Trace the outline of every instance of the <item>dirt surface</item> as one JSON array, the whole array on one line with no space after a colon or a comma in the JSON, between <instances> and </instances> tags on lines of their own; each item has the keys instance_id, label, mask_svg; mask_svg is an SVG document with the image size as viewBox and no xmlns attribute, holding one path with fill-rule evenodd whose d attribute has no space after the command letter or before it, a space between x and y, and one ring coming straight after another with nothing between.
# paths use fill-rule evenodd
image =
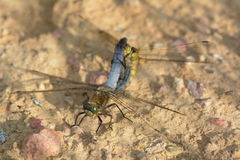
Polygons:
<instances>
[{"instance_id":1,"label":"dirt surface","mask_svg":"<svg viewBox=\"0 0 240 160\"><path fill-rule=\"evenodd\" d=\"M92 159L113 160L122 159L138 159L199 160L212 159L220 160L240 159L240 87L239 43L240 37L240 30L239 13L240 4L239 0L205 0L201 1L189 0L173 0L169 1L151 0L101 0L97 1L93 0L78 1L74 0L27 0L23 1L15 0L0 0L0 57L1 99L0 126L7 134L9 138L0 146L0 159L7 160L17 160L24 159L23 142L28 135L39 132L43 128L55 129L62 132L64 141L61 153L51 159L67 160ZM135 103L135 101L126 100L135 111L130 112L122 107L123 112L134 122L132 123L124 119L116 108L111 109L113 120L112 129L108 128L109 119L103 117L104 124L100 129L99 133L95 133L98 123L97 118L87 118L80 127L71 133L68 124L73 124L75 115L83 109L81 104L86 98L81 94L85 91L72 91L23 94L10 94L11 91L28 90L41 90L65 88L75 86L73 83L69 84L65 80L47 76L45 73L79 82L88 82L101 83L110 69L114 46L114 41L105 32L99 32L99 29L103 30L117 38L128 37L130 44L140 48L165 48L175 44L195 42L199 40L209 40L210 45L203 47L183 47L166 50L155 49L161 52L161 56L170 59L179 59L190 56L198 60L208 59L212 63L202 64L163 62L146 62L139 65L138 73L127 90L133 97L139 97L161 104L187 114L183 116L145 104ZM41 127L31 127L34 118L41 119ZM97 82L93 81L100 76L104 77ZM153 128L161 131L157 133ZM93 94L88 90L89 95ZM37 104L38 100L42 104ZM29 70L41 71L35 72Z\"/></svg>"}]
</instances>

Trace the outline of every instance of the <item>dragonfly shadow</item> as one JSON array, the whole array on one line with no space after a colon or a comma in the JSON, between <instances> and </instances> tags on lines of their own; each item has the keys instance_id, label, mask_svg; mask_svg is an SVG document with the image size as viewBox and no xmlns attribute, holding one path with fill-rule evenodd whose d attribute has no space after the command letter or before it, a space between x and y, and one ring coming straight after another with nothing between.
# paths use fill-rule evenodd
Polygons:
<instances>
[{"instance_id":1,"label":"dragonfly shadow","mask_svg":"<svg viewBox=\"0 0 240 160\"><path fill-rule=\"evenodd\" d=\"M228 2L227 0L221 0L223 1L219 1L219 5L220 4L222 8L223 6L222 13L223 11L226 17L227 17L226 19L233 21L232 23L234 24L233 27L233 29L235 24L239 29L240 26L239 19L239 13L240 15L239 9L240 5L239 1L234 0L229 3ZM234 34L234 35L226 33L227 32L223 33L225 32L219 28L218 28L214 30L214 31L222 36L223 37L219 40L222 45L226 46L228 50L237 55L240 57L239 50L240 45L239 45L238 41L240 37L239 33Z\"/></svg>"},{"instance_id":2,"label":"dragonfly shadow","mask_svg":"<svg viewBox=\"0 0 240 160\"><path fill-rule=\"evenodd\" d=\"M21 30L24 34L20 34L20 41L23 41L29 38L34 38L46 33L53 32L56 28L50 17L52 17L53 13L53 8L54 4L58 1L54 0L47 1L49 0L38 1L38 0L34 2L28 1L21 2L23 1L13 1L12 3L6 2L8 3L2 2L1 3L5 5L6 5L8 10L6 11L12 10L11 14L6 13L6 19L12 19L16 22L17 26L21 26ZM27 16L25 15L31 15L31 19Z\"/></svg>"}]
</instances>

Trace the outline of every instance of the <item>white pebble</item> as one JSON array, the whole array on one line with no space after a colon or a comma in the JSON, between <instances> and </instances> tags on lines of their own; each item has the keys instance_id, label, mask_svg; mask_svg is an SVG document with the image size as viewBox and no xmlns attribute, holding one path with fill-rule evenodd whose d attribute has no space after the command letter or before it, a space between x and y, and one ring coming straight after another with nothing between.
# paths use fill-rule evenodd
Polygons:
<instances>
[{"instance_id":1,"label":"white pebble","mask_svg":"<svg viewBox=\"0 0 240 160\"><path fill-rule=\"evenodd\" d=\"M220 54L214 53L213 56L214 57L219 60L223 61L224 59Z\"/></svg>"},{"instance_id":2,"label":"white pebble","mask_svg":"<svg viewBox=\"0 0 240 160\"><path fill-rule=\"evenodd\" d=\"M42 106L42 104L38 99L34 98L32 98L33 103L39 106Z\"/></svg>"}]
</instances>

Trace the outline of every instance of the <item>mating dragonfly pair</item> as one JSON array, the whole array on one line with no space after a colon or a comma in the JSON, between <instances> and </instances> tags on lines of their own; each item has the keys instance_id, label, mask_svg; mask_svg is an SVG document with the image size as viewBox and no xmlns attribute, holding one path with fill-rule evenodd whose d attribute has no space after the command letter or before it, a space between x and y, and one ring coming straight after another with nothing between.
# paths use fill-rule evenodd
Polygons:
<instances>
[{"instance_id":1,"label":"mating dragonfly pair","mask_svg":"<svg viewBox=\"0 0 240 160\"><path fill-rule=\"evenodd\" d=\"M123 38L119 40L116 46L112 62L111 70L109 74L107 82L100 86L96 88L95 93L91 99L88 97L83 103L83 107L84 111L79 113L76 117L74 126L76 125L80 125L84 118L87 116L97 115L100 123L96 131L97 133L102 123L101 115L110 116L112 121L112 117L109 113L104 113L106 109L116 106L124 118L125 118L132 122L129 118L126 117L117 103L107 104L110 98L121 103L124 103L119 101L120 96L128 97L130 99L135 100L155 106L183 115L185 115L179 112L151 102L139 98L135 98L129 95L126 96L126 93L121 93L127 86L130 82L132 77L135 75L138 63L138 53L137 49L127 44L127 38ZM81 119L79 123L77 123L77 119L81 114L85 114ZM129 109L133 111L129 106L122 104L123 107Z\"/></svg>"},{"instance_id":2,"label":"mating dragonfly pair","mask_svg":"<svg viewBox=\"0 0 240 160\"><path fill-rule=\"evenodd\" d=\"M102 124L101 115L108 116L112 119L112 115L106 111L111 107L117 107L120 112L122 116L130 121L133 121L125 116L119 105L131 112L135 112L135 110L128 104L121 99L127 99L134 102L136 106L143 104L154 106L182 115L184 114L161 105L144 99L134 97L124 91L128 84L130 84L131 80L137 72L138 64L140 59L159 61L165 61L165 59L144 58L140 56L144 54L139 54L139 50L129 45L126 38L123 38L118 41L115 39L116 44L114 54L113 56L111 70L107 82L100 86L88 84L87 83L75 82L73 83L81 85L78 87L69 88L66 90L79 90L94 91L94 95L90 98L85 92L84 94L87 98L82 102L83 107L83 111L78 113L75 118L75 122L71 127L80 125L85 117L90 116L96 116L99 120L99 124L96 130L97 133ZM29 93L46 92L61 91L64 89L49 90L29 91L16 91L13 93ZM208 42L204 41L185 45L192 45L205 44ZM193 61L175 60L166 60L166 61L185 62L191 62ZM154 129L155 131L160 132L159 130L155 128L148 124L150 128ZM108 103L110 99L117 103L108 104ZM49 75L49 78L57 78L57 77ZM106 34L108 33L102 31L98 33L102 33ZM28 70L31 72L40 72L38 71ZM83 117L79 120L80 115L83 115ZM138 117L144 120L146 122L141 116ZM199 63L205 63L204 61Z\"/></svg>"}]
</instances>

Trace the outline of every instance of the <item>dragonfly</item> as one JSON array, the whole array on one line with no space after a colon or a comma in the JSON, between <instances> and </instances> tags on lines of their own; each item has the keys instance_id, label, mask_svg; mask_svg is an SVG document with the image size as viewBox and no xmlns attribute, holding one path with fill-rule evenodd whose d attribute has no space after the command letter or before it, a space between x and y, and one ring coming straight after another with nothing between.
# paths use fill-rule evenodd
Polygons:
<instances>
[{"instance_id":1,"label":"dragonfly","mask_svg":"<svg viewBox=\"0 0 240 160\"><path fill-rule=\"evenodd\" d=\"M118 40L106 32L99 29L90 22L80 16L80 23L87 23L87 26L83 27L91 31L95 31L96 32L103 37L110 37L111 41L116 44L116 48L113 57L111 70L109 74L109 77L106 83L102 85L95 85L79 82L74 81L64 78L58 77L38 71L34 70L30 70L18 67L13 67L16 69L22 70L29 73L41 75L47 77L51 79L59 80L59 79L65 82L78 85L78 87L67 88L50 90L40 90L36 91L32 90L31 91L27 90L22 91L20 90L12 92L11 94L24 94L29 93L50 92L72 90L93 91L94 95L90 98L85 92L84 95L87 99L83 101L83 111L78 113L75 119L75 123L70 127L76 126L81 124L84 119L88 116L96 116L99 121L99 125L96 131L97 133L102 124L101 115L108 116L112 119L112 116L106 110L110 108L116 106L124 118L130 121L133 121L125 116L125 115L119 106L119 104L124 108L129 111L133 113L137 111L124 101L125 98L131 101L134 101L136 106L140 106L142 104L154 106L176 113L180 115L184 115L183 113L176 111L154 102L139 98L133 97L129 93L125 91L126 86L131 82L131 78L133 78L137 71L138 64L142 58L143 60L158 61L165 61L186 62L185 60L174 60L164 59L148 58L144 57L143 58L144 54L140 54L140 49L137 49L128 44L126 38L123 38L118 41ZM204 41L200 43L190 43L186 45L188 46L196 47L200 44L204 44L208 42ZM160 132L159 130L155 128L148 124L150 128L154 129L155 131ZM110 99L117 103L108 104ZM78 123L79 116L84 114L84 115ZM147 123L141 115L137 116ZM118 55L117 53L118 47L121 48ZM141 52L148 51L143 49ZM204 62L195 62L198 63L206 63ZM192 62L194 61L187 61Z\"/></svg>"}]
</instances>

